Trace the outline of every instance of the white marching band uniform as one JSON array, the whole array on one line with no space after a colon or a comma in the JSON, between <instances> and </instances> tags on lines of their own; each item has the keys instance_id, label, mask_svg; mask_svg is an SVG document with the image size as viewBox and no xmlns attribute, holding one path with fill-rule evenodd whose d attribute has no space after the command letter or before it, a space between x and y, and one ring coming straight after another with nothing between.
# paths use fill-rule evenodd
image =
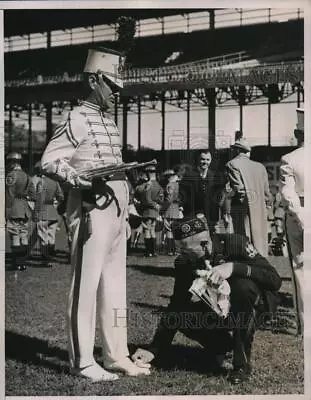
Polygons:
<instances>
[{"instance_id":1,"label":"white marching band uniform","mask_svg":"<svg viewBox=\"0 0 311 400\"><path fill-rule=\"evenodd\" d=\"M304 223L304 147L302 146L290 153L283 156L281 160L280 173L280 186L283 202L286 208L286 230L289 253L292 270L294 287L294 304L296 309L298 321L298 331L303 328L303 282L304 278L303 273L303 245ZM297 128L304 130L303 125L303 110L297 108L298 120Z\"/></svg>"},{"instance_id":2,"label":"white marching band uniform","mask_svg":"<svg viewBox=\"0 0 311 400\"><path fill-rule=\"evenodd\" d=\"M105 209L94 209L89 212L92 228L92 233L86 241L81 234L83 221L82 214L82 191L77 188L70 189L67 208L69 227L72 234L72 276L68 307L69 351L71 367L84 368L94 363L93 352L95 336L96 300L98 304L99 322L103 346L104 363L111 363L128 356L126 325L123 321L116 324L116 313L120 316L126 314L126 293L124 289L126 284L126 220L129 197L127 184L125 180L116 181L106 183L113 189L119 204L114 201ZM120 139L118 130L114 122L104 116L99 107L92 103L85 102L70 112L67 119L57 128L42 157L42 168L49 175L54 174L63 181L73 184L74 179L80 169L89 169L100 161L104 164L113 163L119 165L122 161Z\"/></svg>"}]
</instances>

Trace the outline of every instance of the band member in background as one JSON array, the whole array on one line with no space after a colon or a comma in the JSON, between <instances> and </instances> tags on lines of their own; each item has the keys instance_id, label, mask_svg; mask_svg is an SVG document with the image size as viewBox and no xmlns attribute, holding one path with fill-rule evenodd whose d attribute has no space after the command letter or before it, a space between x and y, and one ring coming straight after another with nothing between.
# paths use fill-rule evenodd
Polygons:
<instances>
[{"instance_id":1,"label":"band member in background","mask_svg":"<svg viewBox=\"0 0 311 400\"><path fill-rule=\"evenodd\" d=\"M176 220L180 218L179 201L179 184L177 175L173 169L169 169L163 172L163 176L165 180L164 183L164 200L161 211L164 221L164 226L163 228L166 235L167 250L167 254L171 256L175 254L175 243L172 228L172 223Z\"/></svg>"},{"instance_id":2,"label":"band member in background","mask_svg":"<svg viewBox=\"0 0 311 400\"><path fill-rule=\"evenodd\" d=\"M156 255L156 222L160 215L160 211L163 200L163 189L157 180L156 167L151 165L145 168L145 170L147 181L136 187L135 196L140 204L139 209L143 219L142 225L143 229L146 250L145 255L148 257L152 257Z\"/></svg>"},{"instance_id":3,"label":"band member in background","mask_svg":"<svg viewBox=\"0 0 311 400\"><path fill-rule=\"evenodd\" d=\"M214 362L218 364L228 351L233 351L233 369L229 376L230 383L239 384L246 380L251 372L251 353L255 330L255 324L257 312L261 307L270 312L275 312L276 306L276 293L281 285L281 279L273 266L261 255L257 251L247 237L236 234L215 234L211 240L205 219L198 216L194 218L186 218L173 225L177 245L182 253L175 259L175 280L174 291L169 304L161 319L151 344L145 349L139 349L132 355L132 359L141 363L149 363L155 358L167 357L169 347L178 329L192 340L198 341L207 350L206 357L206 363ZM230 286L230 305L229 314L224 318L215 313L207 304L200 301L195 303L189 290L195 277L201 276L209 272L208 282L216 287L226 279ZM207 261L211 264L213 269L206 271Z\"/></svg>"},{"instance_id":4,"label":"band member in background","mask_svg":"<svg viewBox=\"0 0 311 400\"><path fill-rule=\"evenodd\" d=\"M250 238L257 250L265 257L268 255L268 234L267 207L270 205L271 199L267 172L265 167L260 163L250 160L251 149L246 140L242 138L234 143L231 147L233 150L233 159L226 164L226 171L229 182L233 192L231 196L231 214L234 232L244 235Z\"/></svg>"},{"instance_id":5,"label":"band member in background","mask_svg":"<svg viewBox=\"0 0 311 400\"><path fill-rule=\"evenodd\" d=\"M35 223L35 232L39 240L41 254L43 262L43 266L48 267L53 266L50 262L53 255L55 255L55 239L58 220L57 206L65 199L59 183L46 176L42 175L41 162L36 162L34 169L35 175L33 176L32 181L36 191L33 219Z\"/></svg>"},{"instance_id":6,"label":"band member in background","mask_svg":"<svg viewBox=\"0 0 311 400\"><path fill-rule=\"evenodd\" d=\"M92 381L108 381L118 379L117 371L132 376L151 374L149 368L138 368L130 359L127 344L127 331L126 326L115 325L115 310L126 313L126 238L129 194L124 172L117 173L109 180L100 179L90 181L82 177L78 170L93 170L95 166L109 164L121 165L122 161L121 146L119 131L109 113L113 108L114 91L120 90L123 84L117 72L119 63L123 56L111 50L99 49L89 51L84 71L85 101L69 113L68 117L56 129L42 157L42 165L43 171L70 186L67 209L69 228L72 233L72 276L68 307L68 325L70 365L74 374L88 378ZM95 336L96 304L98 304L99 325L102 341L103 362L104 368L97 363L93 355Z\"/></svg>"},{"instance_id":7,"label":"band member in background","mask_svg":"<svg viewBox=\"0 0 311 400\"><path fill-rule=\"evenodd\" d=\"M32 210L35 194L33 184L29 175L22 170L21 164L22 156L18 153L15 152L8 154L7 159L7 164L6 168L7 172L5 182L5 209L6 227L10 236L12 255L12 269L25 270L28 252L29 238L29 223L32 217Z\"/></svg>"},{"instance_id":8,"label":"band member in background","mask_svg":"<svg viewBox=\"0 0 311 400\"><path fill-rule=\"evenodd\" d=\"M294 291L294 299L298 320L297 333L303 332L303 289L304 285L303 280L303 254L304 216L304 125L304 109L297 109L297 127L295 130L295 136L297 140L298 148L292 152L282 157L280 169L280 190L283 198L283 202L286 210L285 225L288 246L288 250L293 273Z\"/></svg>"}]
</instances>

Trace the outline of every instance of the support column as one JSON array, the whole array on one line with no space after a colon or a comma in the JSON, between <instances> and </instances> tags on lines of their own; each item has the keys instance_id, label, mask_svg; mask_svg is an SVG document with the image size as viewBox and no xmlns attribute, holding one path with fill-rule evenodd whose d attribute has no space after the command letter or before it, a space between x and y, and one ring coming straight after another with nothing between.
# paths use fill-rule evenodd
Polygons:
<instances>
[{"instance_id":1,"label":"support column","mask_svg":"<svg viewBox=\"0 0 311 400\"><path fill-rule=\"evenodd\" d=\"M190 150L190 105L191 93L189 89L187 92L187 126L187 150Z\"/></svg>"},{"instance_id":2,"label":"support column","mask_svg":"<svg viewBox=\"0 0 311 400\"><path fill-rule=\"evenodd\" d=\"M216 131L216 93L214 88L210 88L205 90L206 95L208 102L208 123L209 121L208 135L209 151L210 149L212 155L216 154L215 153L216 145L216 137L215 139Z\"/></svg>"},{"instance_id":3,"label":"support column","mask_svg":"<svg viewBox=\"0 0 311 400\"><path fill-rule=\"evenodd\" d=\"M12 104L10 104L9 111L9 127L8 147L8 151L9 153L12 152L12 148L13 136L12 138L13 132L13 117L12 119L13 113L13 108Z\"/></svg>"},{"instance_id":4,"label":"support column","mask_svg":"<svg viewBox=\"0 0 311 400\"><path fill-rule=\"evenodd\" d=\"M33 152L32 133L32 105L31 102L28 106L28 172L31 173L32 173L33 167Z\"/></svg>"},{"instance_id":5,"label":"support column","mask_svg":"<svg viewBox=\"0 0 311 400\"><path fill-rule=\"evenodd\" d=\"M125 152L127 151L127 132L128 120L127 122L128 111L127 106L128 108L128 97L123 97L123 102L122 100L123 106L123 137L122 144L124 153Z\"/></svg>"},{"instance_id":6,"label":"support column","mask_svg":"<svg viewBox=\"0 0 311 400\"><path fill-rule=\"evenodd\" d=\"M46 144L49 142L52 137L53 133L52 118L52 102L50 102L45 104L46 110Z\"/></svg>"},{"instance_id":7,"label":"support column","mask_svg":"<svg viewBox=\"0 0 311 400\"><path fill-rule=\"evenodd\" d=\"M118 96L116 93L114 96L114 116L115 124L118 125Z\"/></svg>"},{"instance_id":8,"label":"support column","mask_svg":"<svg viewBox=\"0 0 311 400\"><path fill-rule=\"evenodd\" d=\"M141 98L139 95L137 99L138 111L138 151L142 150L141 149Z\"/></svg>"},{"instance_id":9,"label":"support column","mask_svg":"<svg viewBox=\"0 0 311 400\"><path fill-rule=\"evenodd\" d=\"M239 128L241 133L243 133L243 105L240 101L239 108L240 119L239 123L240 121Z\"/></svg>"},{"instance_id":10,"label":"support column","mask_svg":"<svg viewBox=\"0 0 311 400\"><path fill-rule=\"evenodd\" d=\"M300 108L300 99L301 87L299 83L297 90L297 108Z\"/></svg>"},{"instance_id":11,"label":"support column","mask_svg":"<svg viewBox=\"0 0 311 400\"><path fill-rule=\"evenodd\" d=\"M165 92L162 92L161 97L161 108L162 126L161 131L162 135L161 144L161 150L165 150Z\"/></svg>"},{"instance_id":12,"label":"support column","mask_svg":"<svg viewBox=\"0 0 311 400\"><path fill-rule=\"evenodd\" d=\"M271 147L271 100L269 95L268 98L268 147Z\"/></svg>"}]
</instances>

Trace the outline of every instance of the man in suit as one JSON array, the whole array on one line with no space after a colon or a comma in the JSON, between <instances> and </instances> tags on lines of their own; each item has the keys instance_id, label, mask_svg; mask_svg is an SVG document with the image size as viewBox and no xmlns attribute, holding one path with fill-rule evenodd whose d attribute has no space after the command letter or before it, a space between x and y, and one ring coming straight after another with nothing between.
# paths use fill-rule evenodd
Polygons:
<instances>
[{"instance_id":1,"label":"man in suit","mask_svg":"<svg viewBox=\"0 0 311 400\"><path fill-rule=\"evenodd\" d=\"M57 206L65 199L59 183L42 174L41 162L36 163L34 168L35 174L32 179L36 192L33 219L35 223L36 234L39 239L41 252L43 261L43 266L48 267L52 266L49 262L51 256L53 256L55 252L55 238L58 219Z\"/></svg>"},{"instance_id":2,"label":"man in suit","mask_svg":"<svg viewBox=\"0 0 311 400\"><path fill-rule=\"evenodd\" d=\"M213 233L219 218L219 211L217 199L217 192L214 181L215 176L214 172L209 168L212 161L212 156L209 150L202 150L198 155L196 167L184 174L179 184L179 190L180 204L183 209L183 213L185 217L189 216L193 216L199 213L203 213L208 221L210 231Z\"/></svg>"},{"instance_id":3,"label":"man in suit","mask_svg":"<svg viewBox=\"0 0 311 400\"><path fill-rule=\"evenodd\" d=\"M285 207L285 227L290 260L293 273L294 291L294 300L296 308L298 321L298 333L303 332L303 248L304 222L304 129L304 109L297 109L297 126L294 133L297 140L298 148L289 154L285 155L281 158L280 175L280 189L283 199L283 203Z\"/></svg>"},{"instance_id":4,"label":"man in suit","mask_svg":"<svg viewBox=\"0 0 311 400\"><path fill-rule=\"evenodd\" d=\"M35 196L34 189L31 179L27 173L22 170L21 163L22 156L18 153L14 152L7 155L7 172L5 182L5 209L6 227L11 239L12 261L12 265L13 269L22 270L26 270L26 260L28 252L29 236L29 224L32 214L31 206Z\"/></svg>"},{"instance_id":5,"label":"man in suit","mask_svg":"<svg viewBox=\"0 0 311 400\"><path fill-rule=\"evenodd\" d=\"M233 193L230 194L231 200L231 214L234 232L243 235L248 236L258 251L265 257L268 255L268 212L267 208L270 204L271 200L267 171L263 165L250 159L251 148L245 139L242 138L234 143L231 147L233 151L233 159L226 164L226 173Z\"/></svg>"},{"instance_id":6,"label":"man in suit","mask_svg":"<svg viewBox=\"0 0 311 400\"><path fill-rule=\"evenodd\" d=\"M147 257L154 257L156 254L156 222L160 214L161 205L163 202L163 189L157 180L156 167L152 165L146 167L145 170L147 181L136 187L135 194L136 199L139 201L139 205L140 213L143 218L143 224L142 222L146 250L145 255Z\"/></svg>"},{"instance_id":7,"label":"man in suit","mask_svg":"<svg viewBox=\"0 0 311 400\"><path fill-rule=\"evenodd\" d=\"M113 50L101 48L89 51L84 70L85 100L68 114L64 120L56 129L42 157L42 168L45 174L63 182L70 187L67 205L67 216L72 237L71 263L72 267L71 285L68 306L68 333L70 366L73 374L87 378L93 382L115 380L119 378L117 372L132 376L151 374L148 368L139 368L130 359L127 344L127 327L116 325L115 318L116 312L126 314L126 252L129 193L125 173L121 172L113 174L109 179L100 178L89 181L81 171L92 171L97 167L113 164L117 167L122 164L121 144L119 131L111 116L113 108L114 93L122 89L123 83L119 73L123 56ZM93 352L95 341L96 314L98 314L102 345L103 367L95 360Z\"/></svg>"},{"instance_id":8,"label":"man in suit","mask_svg":"<svg viewBox=\"0 0 311 400\"><path fill-rule=\"evenodd\" d=\"M229 351L233 351L233 369L229 376L230 382L234 384L242 383L249 377L251 370L251 352L255 331L257 314L260 307L271 314L276 310L276 293L281 285L281 279L273 266L255 248L247 237L236 234L215 234L211 239L207 225L206 220L198 215L197 217L184 219L174 225L176 244L180 248L181 254L175 259L175 281L174 290L170 302L161 319L151 344L145 349L137 349L132 358L135 362L150 363L154 358L167 357L168 348L178 330L207 349L206 362L217 361ZM217 287L226 279L230 286L230 305L228 316L219 316L213 309L203 302L194 301L189 290L194 279L209 272L208 283Z\"/></svg>"}]
</instances>

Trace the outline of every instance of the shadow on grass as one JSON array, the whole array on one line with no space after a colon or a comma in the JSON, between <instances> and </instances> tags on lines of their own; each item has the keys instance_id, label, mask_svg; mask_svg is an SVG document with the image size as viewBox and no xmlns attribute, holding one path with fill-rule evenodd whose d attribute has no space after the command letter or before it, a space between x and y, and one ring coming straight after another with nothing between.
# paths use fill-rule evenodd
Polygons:
<instances>
[{"instance_id":1,"label":"shadow on grass","mask_svg":"<svg viewBox=\"0 0 311 400\"><path fill-rule=\"evenodd\" d=\"M142 265L129 265L128 268L134 269L149 275L163 276L168 277L173 277L175 276L175 272L174 268L168 267L159 267L147 265L146 266Z\"/></svg>"},{"instance_id":2,"label":"shadow on grass","mask_svg":"<svg viewBox=\"0 0 311 400\"><path fill-rule=\"evenodd\" d=\"M68 371L68 366L63 365L64 362L68 363L68 355L67 351L54 346L49 345L48 341L46 341L36 338L23 335L9 331L5 331L5 355L6 359L10 359L23 362L23 363L37 365L51 369L57 372L61 372Z\"/></svg>"},{"instance_id":3,"label":"shadow on grass","mask_svg":"<svg viewBox=\"0 0 311 400\"><path fill-rule=\"evenodd\" d=\"M161 370L167 371L175 369L182 370L191 371L199 373L203 373L208 376L209 375L222 375L228 372L227 371L218 367L215 361L205 349L197 347L187 347L180 345L173 345L168 349L166 350L164 354L157 359L154 363L155 367Z\"/></svg>"},{"instance_id":4,"label":"shadow on grass","mask_svg":"<svg viewBox=\"0 0 311 400\"><path fill-rule=\"evenodd\" d=\"M163 306L151 304L140 302L130 302L134 305L143 308L152 309L156 311L163 311L167 309L167 306Z\"/></svg>"}]
</instances>

